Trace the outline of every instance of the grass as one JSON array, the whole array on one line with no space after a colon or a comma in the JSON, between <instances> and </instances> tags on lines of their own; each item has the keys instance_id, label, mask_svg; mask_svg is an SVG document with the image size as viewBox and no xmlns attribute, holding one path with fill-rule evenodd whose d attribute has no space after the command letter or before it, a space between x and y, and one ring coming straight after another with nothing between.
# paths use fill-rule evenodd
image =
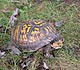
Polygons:
<instances>
[{"instance_id":1,"label":"grass","mask_svg":"<svg viewBox=\"0 0 80 70\"><path fill-rule=\"evenodd\" d=\"M15 8L18 7L19 9L19 14L17 22L25 21L27 19L40 19L53 22L54 21L58 21L62 19L64 20L63 25L59 28L56 29L61 33L61 34L65 40L63 47L63 48L55 52L56 56L56 57L52 59L48 59L44 58L44 59L50 68L50 70L65 70L63 69L70 70L78 70L80 69L79 65L80 67L80 63L79 59L80 61L79 57L77 60L74 56L73 51L67 48L71 48L75 46L79 46L80 48L80 7L75 4L71 3L73 4L68 5L63 2L62 2L59 0L54 0L53 2L47 1L43 1L43 6L40 11L39 9L38 11L38 9L40 6L41 5L37 3L32 0L31 1L27 0L24 0L24 4L23 6L22 2L17 3L17 4L10 2L10 0L0 0L0 21L1 25L3 25L4 32L0 32L0 48L3 48L3 45L6 45L10 43L10 35L7 31L7 29L8 29L12 28L10 26L9 19ZM0 70L20 70L19 69L17 65L17 63L20 58L20 56L14 56L7 54L7 56L4 56L6 57L0 59ZM38 53L35 53L35 59L31 66L29 67L30 69L28 70L35 70L34 63L35 63L42 57L40 52L36 52ZM13 62L13 64L9 64L8 65L7 60L10 60L10 58ZM19 0L21 1L23 0ZM9 69L8 68L9 66Z\"/></svg>"}]
</instances>

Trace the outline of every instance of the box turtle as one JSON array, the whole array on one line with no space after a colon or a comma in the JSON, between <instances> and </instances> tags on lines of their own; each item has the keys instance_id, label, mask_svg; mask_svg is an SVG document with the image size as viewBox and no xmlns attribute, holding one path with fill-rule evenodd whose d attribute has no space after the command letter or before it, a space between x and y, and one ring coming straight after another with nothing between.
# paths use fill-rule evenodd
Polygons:
<instances>
[{"instance_id":1,"label":"box turtle","mask_svg":"<svg viewBox=\"0 0 80 70\"><path fill-rule=\"evenodd\" d=\"M46 22L42 20L25 20L27 21L18 24L14 27L12 33L11 37L12 43L18 47L19 49L26 50L28 52L33 52L38 50L42 48L43 48L43 52L44 52L46 57L52 57L52 55L50 53L51 49L57 49L61 48L63 43L63 39L56 30L53 24L48 22Z\"/></svg>"}]
</instances>

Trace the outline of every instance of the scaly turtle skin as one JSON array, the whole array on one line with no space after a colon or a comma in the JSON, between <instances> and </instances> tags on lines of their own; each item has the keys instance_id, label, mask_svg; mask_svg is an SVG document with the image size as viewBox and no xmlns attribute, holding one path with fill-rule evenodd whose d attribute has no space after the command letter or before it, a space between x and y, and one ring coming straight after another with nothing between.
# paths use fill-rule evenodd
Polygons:
<instances>
[{"instance_id":1,"label":"scaly turtle skin","mask_svg":"<svg viewBox=\"0 0 80 70\"><path fill-rule=\"evenodd\" d=\"M49 52L51 47L55 48L53 49L58 49L62 47L62 43L63 43L62 37L58 34L53 24L40 20L28 20L15 26L12 32L11 39L13 44L18 45L16 46L22 49L26 49L26 51L31 52L36 51L41 48L44 47L45 47L46 53L48 53ZM49 55L47 54L46 54L47 56Z\"/></svg>"}]
</instances>

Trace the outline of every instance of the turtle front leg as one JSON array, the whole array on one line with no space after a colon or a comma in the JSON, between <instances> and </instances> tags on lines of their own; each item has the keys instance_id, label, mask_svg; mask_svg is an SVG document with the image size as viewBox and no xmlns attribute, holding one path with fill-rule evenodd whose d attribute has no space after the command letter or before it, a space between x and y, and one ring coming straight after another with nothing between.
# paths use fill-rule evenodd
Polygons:
<instances>
[{"instance_id":1,"label":"turtle front leg","mask_svg":"<svg viewBox=\"0 0 80 70\"><path fill-rule=\"evenodd\" d=\"M52 49L50 44L49 44L43 47L43 56L47 58L51 58L55 57L54 52L52 50L54 49Z\"/></svg>"},{"instance_id":2,"label":"turtle front leg","mask_svg":"<svg viewBox=\"0 0 80 70\"><path fill-rule=\"evenodd\" d=\"M20 69L22 70L24 70L22 69L27 70L27 67L32 63L34 59L34 55L32 54L28 55L30 56L25 56L20 59L19 64Z\"/></svg>"}]
</instances>

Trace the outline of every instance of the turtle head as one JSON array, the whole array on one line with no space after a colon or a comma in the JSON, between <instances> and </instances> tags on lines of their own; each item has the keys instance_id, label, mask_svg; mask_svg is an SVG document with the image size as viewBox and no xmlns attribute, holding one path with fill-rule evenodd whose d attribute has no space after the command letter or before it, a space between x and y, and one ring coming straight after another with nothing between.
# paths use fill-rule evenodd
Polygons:
<instances>
[{"instance_id":1,"label":"turtle head","mask_svg":"<svg viewBox=\"0 0 80 70\"><path fill-rule=\"evenodd\" d=\"M58 37L60 38L55 38L54 40L50 42L52 48L57 49L62 48L64 40L62 37Z\"/></svg>"}]
</instances>

